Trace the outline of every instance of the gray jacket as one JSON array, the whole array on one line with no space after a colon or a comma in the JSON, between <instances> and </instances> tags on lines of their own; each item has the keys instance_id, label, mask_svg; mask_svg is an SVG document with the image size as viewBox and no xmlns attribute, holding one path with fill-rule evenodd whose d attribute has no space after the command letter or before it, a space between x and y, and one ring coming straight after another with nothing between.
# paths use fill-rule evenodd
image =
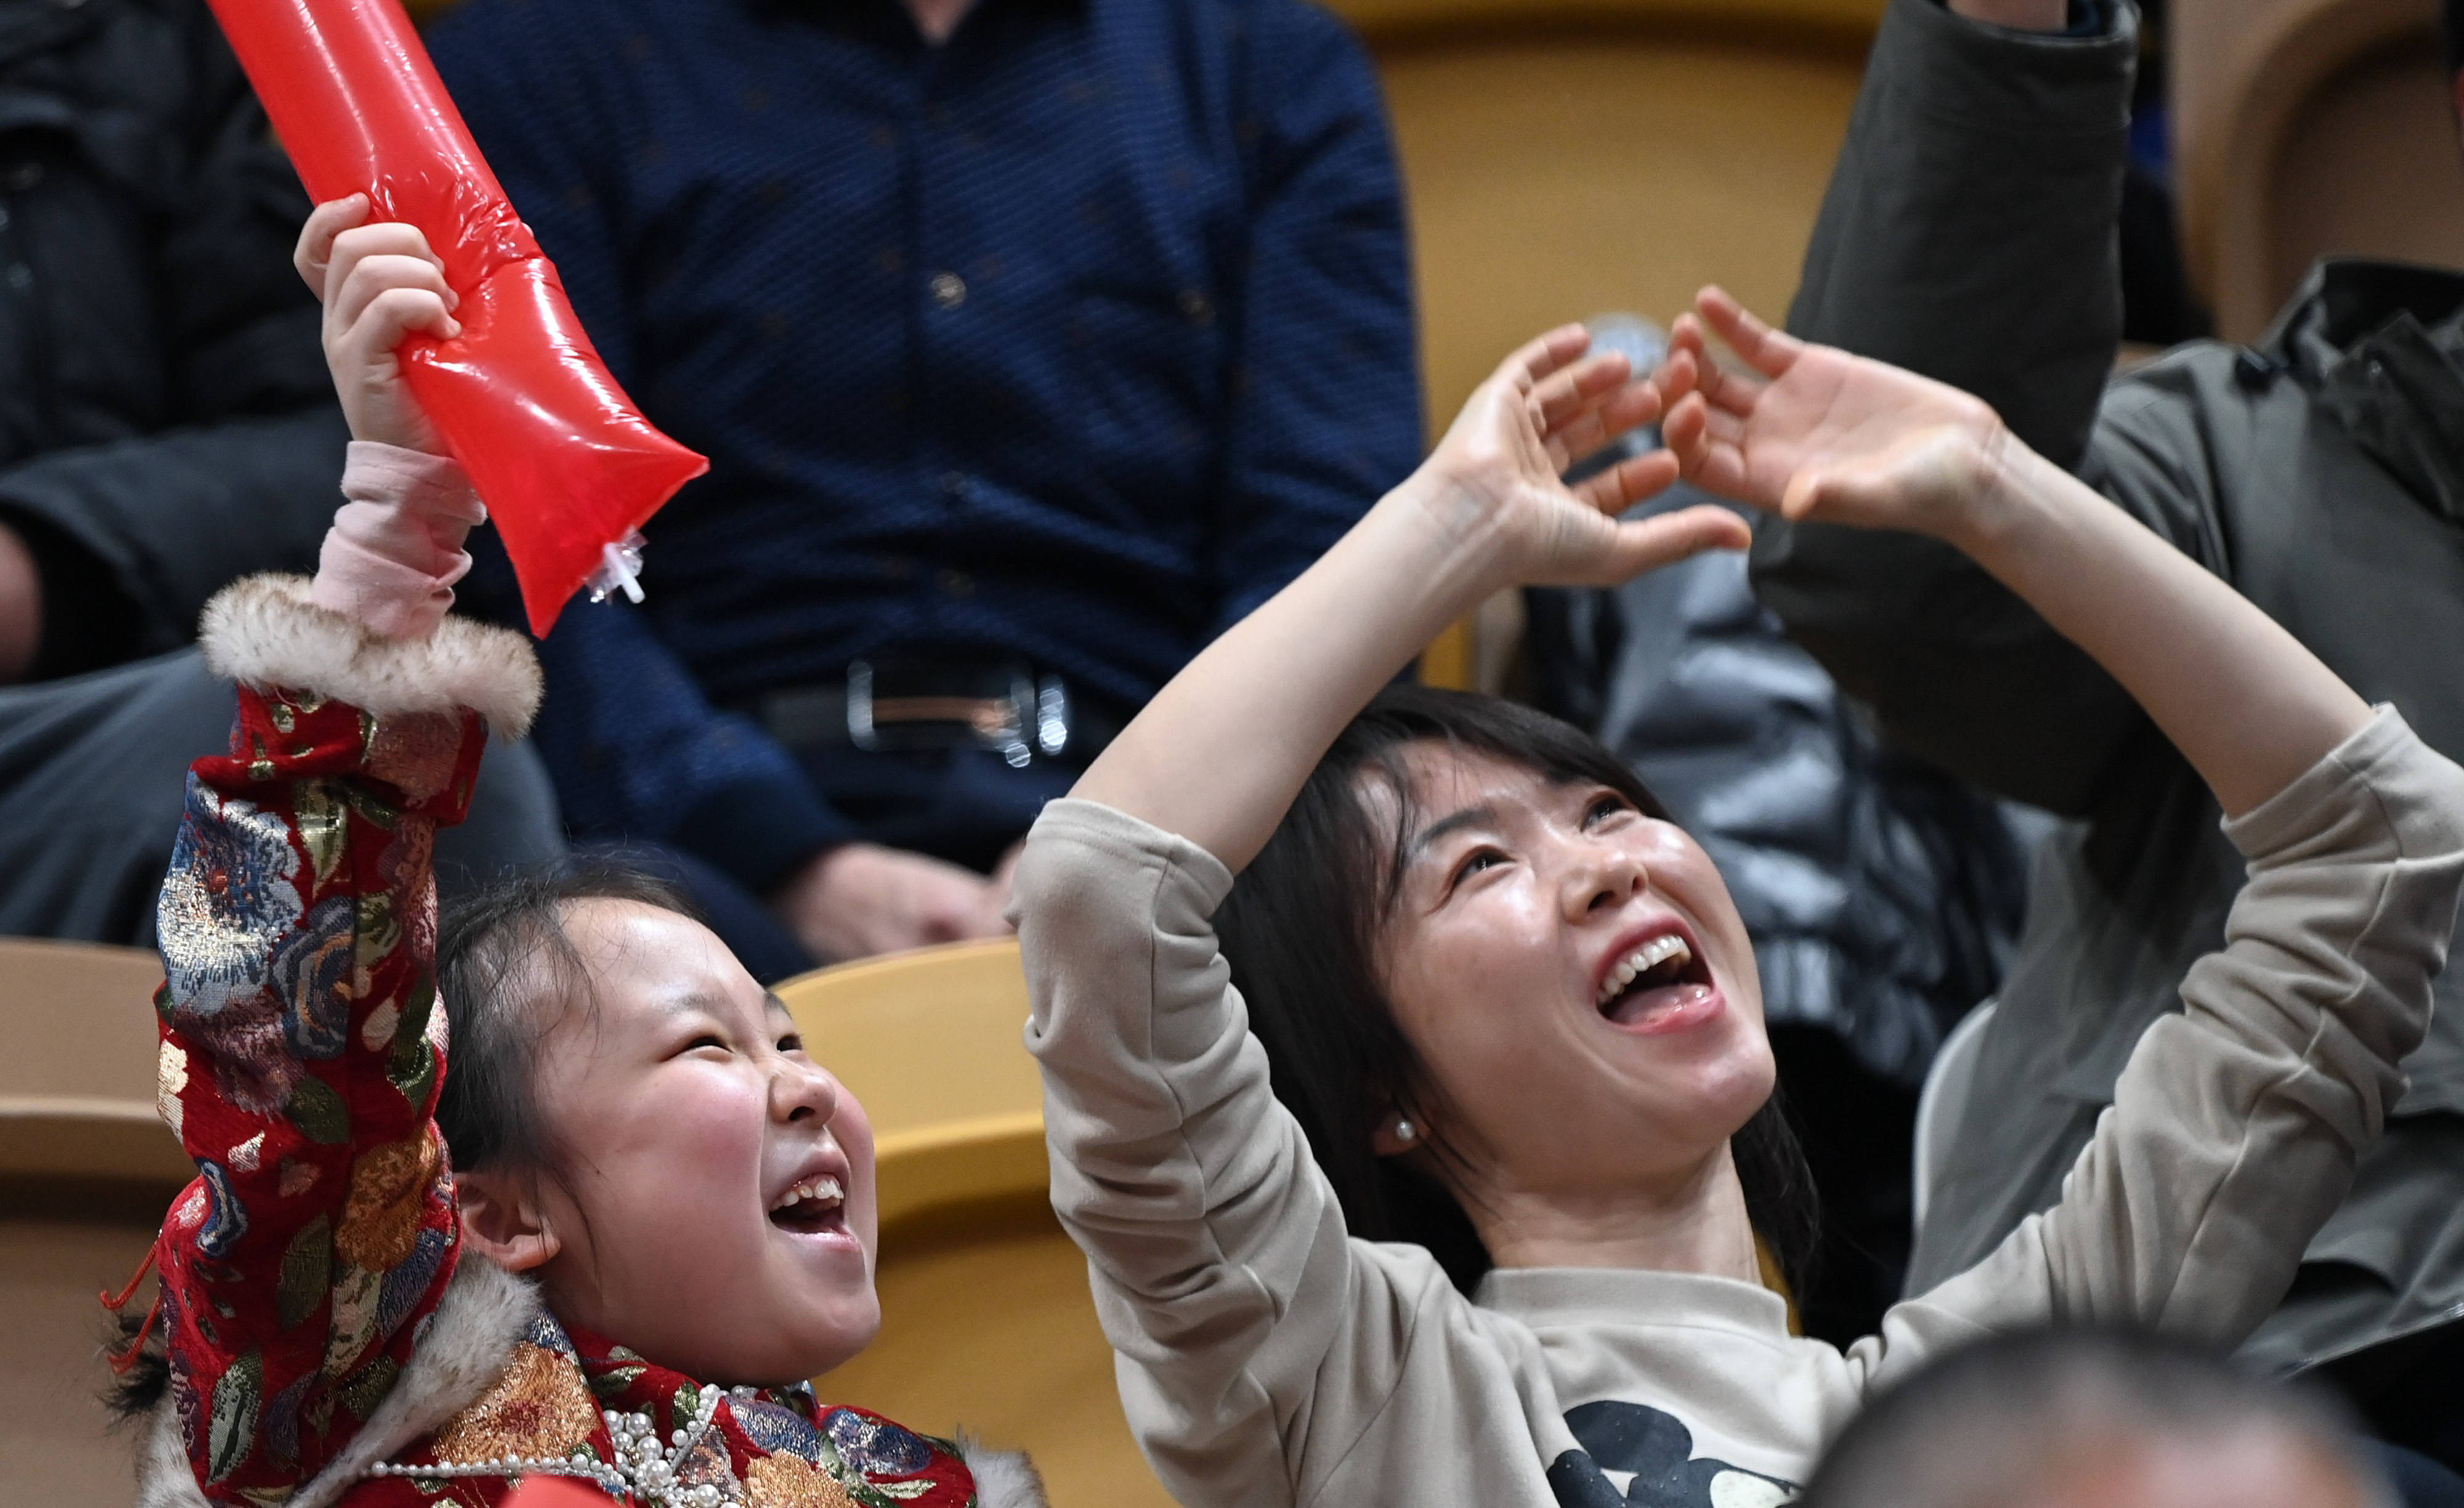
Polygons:
<instances>
[{"instance_id":1,"label":"gray jacket","mask_svg":"<svg viewBox=\"0 0 2464 1508\"><path fill-rule=\"evenodd\" d=\"M2394 703L2434 749L2464 754L2464 344L2456 330L2464 275L2349 261L2321 266L2257 349L2192 343L2108 383L2120 325L2114 225L2123 168L2136 23L2125 8L2104 36L2043 38L1968 23L1927 0L1893 0L1814 239L1791 328L1962 385L1991 401L2015 432L2254 600L2371 701ZM2032 1213L2051 1207L2144 1030L2170 1011L2192 960L2224 943L2227 912L2246 875L2202 783L2120 687L1981 571L1931 540L1771 524L1756 538L1753 579L1765 601L1903 747L2003 794L2081 820L2041 851L2029 917L1908 1279L1917 1291L1975 1261ZM2321 1362L2464 1316L2464 1012L2451 973L2429 1041L2404 1063L2410 1082L2345 1204L2317 1235L2288 1300L2248 1347L2274 1366Z\"/></svg>"}]
</instances>

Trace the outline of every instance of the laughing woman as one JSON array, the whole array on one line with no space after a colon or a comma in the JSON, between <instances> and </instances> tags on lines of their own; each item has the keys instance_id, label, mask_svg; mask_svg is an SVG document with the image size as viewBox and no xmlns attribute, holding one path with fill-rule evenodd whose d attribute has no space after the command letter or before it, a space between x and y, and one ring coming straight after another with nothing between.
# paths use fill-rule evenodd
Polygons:
<instances>
[{"instance_id":1,"label":"laughing woman","mask_svg":"<svg viewBox=\"0 0 2464 1508\"><path fill-rule=\"evenodd\" d=\"M1654 388L1563 329L1520 351L1477 393L1431 459L1317 564L1188 667L1033 830L1017 885L1060 1215L1087 1253L1130 1420L1164 1482L1184 1504L1741 1505L1780 1501L1866 1394L1964 1339L2047 1322L2137 1322L2230 1344L2273 1307L2402 1083L2397 1061L2421 1039L2464 873L2464 776L2239 597L2024 447L1975 399L1895 369L1792 341L1710 294L1702 313L1761 377L1715 378L1689 340ZM1749 943L1715 868L1607 754L1564 726L1477 697L1380 689L1438 630L1492 592L1523 582L1608 583L1699 549L1742 545L1743 527L1716 509L1615 521L1679 469L1711 489L1793 516L1933 534L1964 549L2127 686L2214 789L2251 870L2223 948L2182 981L2183 1011L2149 1029L2062 1197L1970 1271L1889 1311L1881 1333L1844 1350L1789 1334L1783 1300L1758 1281L1755 1223L1785 1224L1787 1163L1766 1109L1773 1079ZM1673 447L1570 491L1556 479L1571 459L1661 409Z\"/></svg>"}]
</instances>

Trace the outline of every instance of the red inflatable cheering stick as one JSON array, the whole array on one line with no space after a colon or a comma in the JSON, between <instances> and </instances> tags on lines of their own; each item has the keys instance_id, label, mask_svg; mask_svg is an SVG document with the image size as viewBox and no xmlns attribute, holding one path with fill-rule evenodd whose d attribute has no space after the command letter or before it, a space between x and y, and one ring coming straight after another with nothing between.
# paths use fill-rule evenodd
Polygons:
<instances>
[{"instance_id":1,"label":"red inflatable cheering stick","mask_svg":"<svg viewBox=\"0 0 2464 1508\"><path fill-rule=\"evenodd\" d=\"M365 191L375 218L416 225L444 262L464 333L448 342L414 335L404 350L407 381L486 503L513 558L533 632L543 635L585 579L603 591L618 584L636 598L632 533L708 462L654 428L623 393L584 336L553 269L488 167L396 0L209 0L311 197L320 203Z\"/></svg>"}]
</instances>

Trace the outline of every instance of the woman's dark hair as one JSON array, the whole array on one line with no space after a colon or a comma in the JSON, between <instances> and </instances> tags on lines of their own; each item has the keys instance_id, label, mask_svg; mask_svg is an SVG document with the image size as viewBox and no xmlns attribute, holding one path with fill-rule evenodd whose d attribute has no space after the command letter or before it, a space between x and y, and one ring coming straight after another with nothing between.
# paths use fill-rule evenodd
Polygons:
<instances>
[{"instance_id":1,"label":"woman's dark hair","mask_svg":"<svg viewBox=\"0 0 2464 1508\"><path fill-rule=\"evenodd\" d=\"M546 1129L535 1090L539 1054L543 1039L571 1010L590 1008L583 963L563 927L565 907L584 899L627 901L688 916L696 914L676 889L662 880L615 859L592 856L557 869L504 877L451 898L441 908L434 958L437 1000L447 1014L450 1063L436 1102L435 1120L456 1169L503 1169L556 1177L562 1152ZM115 1377L105 1398L114 1414L126 1418L151 1410L168 1387L168 1370L150 1320L122 1313L116 1317Z\"/></svg>"},{"instance_id":2,"label":"woman's dark hair","mask_svg":"<svg viewBox=\"0 0 2464 1508\"><path fill-rule=\"evenodd\" d=\"M1355 1236L1418 1243L1432 1252L1457 1285L1468 1293L1493 1262L1448 1189L1405 1159L1377 1156L1371 1141L1379 1119L1397 1112L1425 1125L1433 1089L1378 981L1376 940L1398 894L1411 819L1405 745L1436 743L1494 755L1564 784L1594 783L1617 791L1647 816L1665 818L1665 811L1629 769L1595 739L1545 713L1501 699L1413 686L1386 689L1348 726L1316 767L1273 837L1241 877L1215 919L1231 972L1267 1055L1274 1092L1298 1120ZM1801 1293L1810 1278L1818 1219L1812 1178L1775 1092L1730 1144L1754 1227L1793 1288ZM1364 777L1388 786L1403 814L1390 828L1363 798ZM1449 1158L1441 1134L1433 1134L1432 1153Z\"/></svg>"}]
</instances>

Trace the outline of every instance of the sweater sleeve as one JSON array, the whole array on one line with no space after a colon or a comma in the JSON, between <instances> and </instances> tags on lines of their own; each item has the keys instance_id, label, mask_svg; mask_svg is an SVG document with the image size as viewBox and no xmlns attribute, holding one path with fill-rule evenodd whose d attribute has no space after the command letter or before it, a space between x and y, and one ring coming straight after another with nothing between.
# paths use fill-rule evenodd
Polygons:
<instances>
[{"instance_id":1,"label":"sweater sleeve","mask_svg":"<svg viewBox=\"0 0 2464 1508\"><path fill-rule=\"evenodd\" d=\"M445 1155L432 1117L445 1061L433 980L432 836L464 814L491 724L517 734L539 697L536 666L518 637L452 620L424 640L385 640L309 601L305 579L256 577L233 585L208 605L203 638L209 665L241 683L230 752L197 760L158 916L167 979L161 995L160 1107L196 1163L200 1176L173 1205L156 1243L171 1393L191 1470L206 1500L241 1507L287 1497L337 1455L391 1388L455 1266L457 1228Z\"/></svg>"},{"instance_id":2,"label":"sweater sleeve","mask_svg":"<svg viewBox=\"0 0 2464 1508\"><path fill-rule=\"evenodd\" d=\"M1225 867L1199 847L1103 805L1068 799L1048 804L1029 836L1016 881L1016 907L1032 1004L1027 1042L1043 1070L1054 1210L1089 1257L1097 1311L1115 1352L1124 1405L1147 1456L1176 1498L1187 1504L1287 1502L1313 1414L1363 1425L1397 1381L1417 1294L1400 1291L1395 1269L1355 1257L1334 1194L1316 1167L1301 1128L1272 1094L1264 1049L1252 1035L1208 919L1232 885Z\"/></svg>"},{"instance_id":3,"label":"sweater sleeve","mask_svg":"<svg viewBox=\"0 0 2464 1508\"><path fill-rule=\"evenodd\" d=\"M2224 829L2249 861L2249 880L2227 917L2226 947L2194 964L2180 989L2185 1010L2158 1020L2142 1038L2055 1208L2027 1219L1979 1265L1889 1312L1882 1332L1852 1352L1883 1383L1960 1335L2046 1322L2143 1324L2228 1346L2238 1343L2279 1302L2312 1236L2345 1197L2359 1155L2375 1141L2405 1082L2398 1062L2423 1040L2464 880L2464 771L2422 743L2392 709L2386 710L2292 784Z\"/></svg>"}]
</instances>

